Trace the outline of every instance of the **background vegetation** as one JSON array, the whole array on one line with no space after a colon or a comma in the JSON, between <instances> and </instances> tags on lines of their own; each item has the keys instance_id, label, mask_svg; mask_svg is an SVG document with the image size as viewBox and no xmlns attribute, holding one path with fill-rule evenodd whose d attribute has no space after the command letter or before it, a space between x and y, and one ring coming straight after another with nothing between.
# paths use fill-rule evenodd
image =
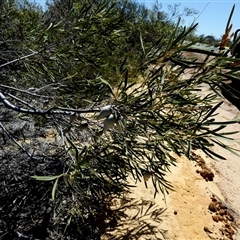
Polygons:
<instances>
[{"instance_id":1,"label":"background vegetation","mask_svg":"<svg viewBox=\"0 0 240 240\"><path fill-rule=\"evenodd\" d=\"M200 39L194 33L198 24L183 28L181 19L175 18L180 16L177 6L172 6L168 15L161 11L160 5L156 5L150 10L132 1L56 0L48 3L46 11L28 1L1 1L0 37L0 72L1 76L0 91L0 142L1 172L0 176L1 192L0 201L1 205L0 232L2 239L99 239L109 225L105 223L106 218L111 218L110 224L120 218L111 214L110 207L112 198L120 197L130 189L127 181L130 177L137 181L142 181L147 175L151 175L156 194L167 194L172 185L164 178L170 166L175 163L174 155L186 154L190 159L192 149L199 148L212 157L225 158L211 151L212 144L217 144L232 151L229 147L220 141L219 137L229 138L219 132L227 125L239 120L222 123L215 122L214 115L218 107L217 98L226 87L225 80L238 79L239 66L230 67L237 60L227 57L228 52L216 53L196 49L192 46ZM200 94L202 85L207 85L213 90L211 94L204 95ZM197 14L194 9L185 9L184 14ZM187 57L187 53L196 53L191 58ZM183 79L183 74L189 72L188 77ZM200 59L198 53L205 57Z\"/></svg>"}]
</instances>

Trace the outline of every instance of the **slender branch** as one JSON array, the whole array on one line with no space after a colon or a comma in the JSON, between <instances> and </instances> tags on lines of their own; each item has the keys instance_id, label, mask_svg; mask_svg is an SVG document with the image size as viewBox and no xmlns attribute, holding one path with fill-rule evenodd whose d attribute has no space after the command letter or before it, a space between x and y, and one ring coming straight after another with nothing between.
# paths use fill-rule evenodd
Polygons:
<instances>
[{"instance_id":1,"label":"slender branch","mask_svg":"<svg viewBox=\"0 0 240 240\"><path fill-rule=\"evenodd\" d=\"M35 109L35 107L34 107L21 99L9 93L6 93L8 96L18 101L19 102L20 102L32 109Z\"/></svg>"},{"instance_id":2,"label":"slender branch","mask_svg":"<svg viewBox=\"0 0 240 240\"><path fill-rule=\"evenodd\" d=\"M1 122L0 121L0 126L2 129L13 142L23 151L28 155L28 157L32 158L31 154L19 144L8 130L3 126Z\"/></svg>"},{"instance_id":3,"label":"slender branch","mask_svg":"<svg viewBox=\"0 0 240 240\"><path fill-rule=\"evenodd\" d=\"M55 109L61 110L64 111L69 111L79 113L90 113L99 112L100 110L100 108L92 109L93 108L85 109L74 109L70 108L56 107Z\"/></svg>"},{"instance_id":4,"label":"slender branch","mask_svg":"<svg viewBox=\"0 0 240 240\"><path fill-rule=\"evenodd\" d=\"M16 88L6 85L0 84L0 87L13 90L24 93L34 96L44 98L52 98L52 97L44 95L37 94L28 90L24 90Z\"/></svg>"},{"instance_id":5,"label":"slender branch","mask_svg":"<svg viewBox=\"0 0 240 240\"><path fill-rule=\"evenodd\" d=\"M32 109L28 109L16 106L10 103L6 98L4 94L0 92L0 99L6 107L15 111L24 113L28 114L41 115L71 115L74 113L90 113L99 112L99 109L73 109L69 108L53 107L47 110Z\"/></svg>"},{"instance_id":6,"label":"slender branch","mask_svg":"<svg viewBox=\"0 0 240 240\"><path fill-rule=\"evenodd\" d=\"M11 64L19 61L27 58L35 55L39 53L40 52L34 52L32 53L27 55L13 60L9 62L5 63L1 65L0 64L0 68L4 67Z\"/></svg>"}]
</instances>

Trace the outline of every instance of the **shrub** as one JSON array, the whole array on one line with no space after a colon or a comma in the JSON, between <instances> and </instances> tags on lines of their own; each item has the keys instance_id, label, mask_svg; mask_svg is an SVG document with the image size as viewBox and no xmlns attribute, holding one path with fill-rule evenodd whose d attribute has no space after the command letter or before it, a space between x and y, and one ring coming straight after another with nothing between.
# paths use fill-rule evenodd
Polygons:
<instances>
[{"instance_id":1,"label":"shrub","mask_svg":"<svg viewBox=\"0 0 240 240\"><path fill-rule=\"evenodd\" d=\"M235 59L226 57L226 52L220 54L193 48L195 42L186 44L187 37L195 30L197 24L187 28L180 26L180 19L176 24L167 22L163 35L160 28L156 29L148 17L140 21L128 5L120 4L125 2L105 1L53 1L44 13L37 8L20 8L9 1L5 7L2 29L5 34L2 51L7 53L0 66L3 81L0 85L1 113L1 154L3 171L7 171L8 160L14 171L8 175L8 183L15 177L14 190L19 183L18 177L24 181L18 194L27 194L30 188L30 198L26 197L16 205L12 215L4 215L2 232L7 238L17 236L47 237L57 239L67 235L69 239L82 238L93 239L101 234L98 224L99 216L103 216L112 199L130 190L128 183L129 176L137 181L142 181L143 177L150 174L155 188L155 194L166 194L173 186L164 178L170 166L175 163L174 154L191 156L192 149L199 148L211 157L224 158L211 150L212 144L217 144L232 151L230 147L219 141L218 137L229 138L220 132L226 125L237 122L238 120L221 123L216 122L214 118L216 109L222 104L217 102L217 97L224 86L224 80L232 79L238 68L226 70ZM27 215L14 213L27 212L37 217L35 205L42 207L40 213L43 217L34 224L28 222ZM10 195L4 190L0 202L7 204L15 198L14 191ZM205 55L205 60L185 58L187 52ZM16 27L21 18L20 26L24 39L6 26ZM200 94L202 85L208 85L213 91L205 95ZM147 10L139 7L141 15ZM188 78L183 76L189 71ZM37 182L27 176L41 181ZM10 184L6 188L13 189ZM39 187L39 193L34 189ZM51 185L43 181L50 181Z\"/></svg>"}]
</instances>

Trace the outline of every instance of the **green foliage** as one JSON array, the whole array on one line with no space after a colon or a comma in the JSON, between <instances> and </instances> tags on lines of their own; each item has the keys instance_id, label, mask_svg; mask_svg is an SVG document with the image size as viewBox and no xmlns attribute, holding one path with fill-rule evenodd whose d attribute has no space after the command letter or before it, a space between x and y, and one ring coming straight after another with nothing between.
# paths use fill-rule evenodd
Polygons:
<instances>
[{"instance_id":1,"label":"green foliage","mask_svg":"<svg viewBox=\"0 0 240 240\"><path fill-rule=\"evenodd\" d=\"M59 138L58 143L63 152L62 157L67 163L62 172L51 176L32 176L36 180L53 181L52 198L57 204L67 197L59 194L61 188L72 193L71 204L64 206L56 205L54 212L55 219L60 219L62 214L68 215L62 235L71 231L70 225L75 221L79 229L78 237L87 236L91 240L96 230L96 220L99 213L106 209L110 200L129 190L129 178L142 182L145 173L150 174L156 193L166 194L172 187L165 177L171 165L175 165L175 156L184 154L191 158L192 149L196 148L201 149L212 158L225 158L210 150L214 143L232 151L230 147L220 141L221 138L229 139L228 134L222 134L221 130L228 124L235 123L240 120L216 124L214 117L216 111L221 104L216 101L220 90L224 87L223 81L234 77L239 67L226 70L235 59L226 57L225 53L221 54L194 48L194 41L186 43L194 34L197 24L182 28L180 17L176 23L157 8L150 10L131 1L86 1L56 0L49 3L45 12L30 4L18 6L12 2L6 2L1 19L1 29L4 37L0 40L6 44L7 58L1 60L1 73L4 81L0 86L2 103L13 111L22 112L17 116L21 121L24 116L30 121L34 121L37 126L56 129ZM214 91L204 95L200 94L203 85L208 86ZM22 134L16 142L28 142ZM176 5L172 10L172 15L179 15ZM197 59L198 54L205 55L205 60ZM186 57L186 53L195 53L191 59ZM193 10L186 9L186 14L194 14ZM190 73L185 79L183 73Z\"/></svg>"}]
</instances>

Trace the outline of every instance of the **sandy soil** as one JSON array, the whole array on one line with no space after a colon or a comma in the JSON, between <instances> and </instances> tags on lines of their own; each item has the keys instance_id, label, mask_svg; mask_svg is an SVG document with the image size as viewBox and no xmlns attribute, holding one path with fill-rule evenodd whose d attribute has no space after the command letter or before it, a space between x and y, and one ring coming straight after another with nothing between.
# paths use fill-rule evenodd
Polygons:
<instances>
[{"instance_id":1,"label":"sandy soil","mask_svg":"<svg viewBox=\"0 0 240 240\"><path fill-rule=\"evenodd\" d=\"M131 194L127 195L124 199L116 200L114 208L120 215L120 220L113 228L108 230L103 238L104 240L111 239L158 239L181 240L205 240L209 239L222 240L240 239L239 228L240 204L240 158L217 146L215 146L212 150L225 157L227 161L215 161L209 158L199 150L195 151L194 157L198 162L189 160L184 156L177 158L177 166L171 168L171 172L167 177L174 187L174 191L169 192L164 201L163 196L159 193L154 200L154 188L150 180L148 182L148 189L143 182L135 184L131 179L130 183L135 185ZM217 121L223 121L230 120L237 116L240 120L240 113L238 109L229 102L226 99L218 110ZM240 150L240 133L234 135L235 141L226 143ZM226 127L223 131L240 131L240 124L234 124ZM213 181L206 181L206 175L204 175L204 171L213 176ZM203 88L204 94L207 89Z\"/></svg>"},{"instance_id":2,"label":"sandy soil","mask_svg":"<svg viewBox=\"0 0 240 240\"><path fill-rule=\"evenodd\" d=\"M122 209L121 221L112 229L108 231L103 239L158 239L181 240L186 240L231 239L230 236L224 236L221 231L224 229L226 224L232 224L231 229L236 233L235 223L228 221L214 221L212 216L217 216L215 212L210 211L209 207L213 201L211 198L218 200L219 199L226 203L224 197L215 182L206 181L195 171L202 168L195 162L190 160L185 157L176 158L178 163L176 167L172 166L171 174L169 174L168 179L173 184L175 191L169 192L164 202L163 196L160 193L154 200L154 188L150 180L148 183L148 188L146 188L144 182L138 183L131 193L124 199L115 202L115 209ZM236 234L232 239L237 239ZM200 152L196 152L198 157ZM206 164L208 162L211 160L207 159Z\"/></svg>"}]
</instances>

